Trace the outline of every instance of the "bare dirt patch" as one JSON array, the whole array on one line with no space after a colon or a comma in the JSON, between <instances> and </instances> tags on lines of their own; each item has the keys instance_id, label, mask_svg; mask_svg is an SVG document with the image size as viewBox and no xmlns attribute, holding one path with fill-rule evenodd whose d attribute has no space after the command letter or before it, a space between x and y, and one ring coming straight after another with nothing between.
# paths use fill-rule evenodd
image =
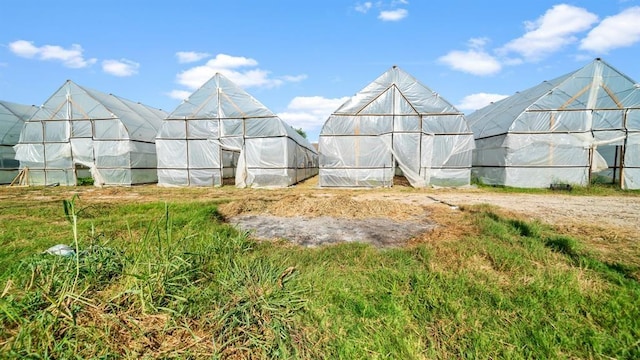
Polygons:
<instances>
[{"instance_id":1,"label":"bare dirt patch","mask_svg":"<svg viewBox=\"0 0 640 360\"><path fill-rule=\"evenodd\" d=\"M240 215L229 219L231 223L244 230L248 231L255 237L259 239L285 239L295 244L309 247L346 242L357 242L368 243L378 247L400 246L406 244L410 239L434 228L435 224L424 221L420 222L404 222L383 218L354 219L336 218L328 216L314 217L278 217L266 215Z\"/></svg>"},{"instance_id":2,"label":"bare dirt patch","mask_svg":"<svg viewBox=\"0 0 640 360\"><path fill-rule=\"evenodd\" d=\"M403 245L413 238L431 230L437 225L428 218L429 210L424 207L383 200L365 200L346 195L325 195L319 196L291 195L275 200L234 201L220 206L219 210L228 222L250 233L258 239L285 239L299 245L312 246L358 241L382 247Z\"/></svg>"}]
</instances>

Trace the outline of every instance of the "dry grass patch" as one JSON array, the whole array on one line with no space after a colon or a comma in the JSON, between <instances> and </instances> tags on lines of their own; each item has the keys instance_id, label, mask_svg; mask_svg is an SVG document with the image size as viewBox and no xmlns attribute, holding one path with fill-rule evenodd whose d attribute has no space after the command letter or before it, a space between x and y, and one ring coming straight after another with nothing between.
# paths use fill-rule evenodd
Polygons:
<instances>
[{"instance_id":1,"label":"dry grass patch","mask_svg":"<svg viewBox=\"0 0 640 360\"><path fill-rule=\"evenodd\" d=\"M467 237L476 236L480 234L480 230L467 213L467 208L456 209L444 204L435 204L437 205L425 206L428 212L428 216L430 220L436 223L436 228L430 232L426 233L412 241L413 244L420 243L427 243L457 241L462 240Z\"/></svg>"},{"instance_id":2,"label":"dry grass patch","mask_svg":"<svg viewBox=\"0 0 640 360\"><path fill-rule=\"evenodd\" d=\"M261 214L265 212L267 208L267 202L263 200L248 200L244 201L231 201L231 202L219 205L218 208L219 213L226 218L230 218L242 214L250 213Z\"/></svg>"},{"instance_id":3,"label":"dry grass patch","mask_svg":"<svg viewBox=\"0 0 640 360\"><path fill-rule=\"evenodd\" d=\"M104 336L109 338L108 343L116 345L112 350L122 355L157 358L164 357L179 357L186 354L198 354L198 356L211 356L215 351L212 340L212 329L201 329L202 325L191 320L184 324L175 324L168 314L131 314L126 312L117 314L113 314L98 308L93 308L79 313L76 320L78 325L82 327L104 331Z\"/></svg>"},{"instance_id":4,"label":"dry grass patch","mask_svg":"<svg viewBox=\"0 0 640 360\"><path fill-rule=\"evenodd\" d=\"M554 230L560 233L574 237L589 248L600 260L609 263L623 263L638 267L639 270L635 272L635 278L640 279L640 238L637 232L630 229L611 226L604 224L598 225L579 223L568 223L554 226Z\"/></svg>"},{"instance_id":5,"label":"dry grass patch","mask_svg":"<svg viewBox=\"0 0 640 360\"><path fill-rule=\"evenodd\" d=\"M312 218L325 216L339 218L357 219L378 218L386 218L399 221L404 221L424 219L427 213L423 207L414 205L409 205L391 201L379 200L359 200L347 195L318 196L308 195L290 195L275 199L239 200L220 205L218 209L221 214L226 217L231 217L243 214L261 214L282 217L291 217L302 216Z\"/></svg>"}]
</instances>

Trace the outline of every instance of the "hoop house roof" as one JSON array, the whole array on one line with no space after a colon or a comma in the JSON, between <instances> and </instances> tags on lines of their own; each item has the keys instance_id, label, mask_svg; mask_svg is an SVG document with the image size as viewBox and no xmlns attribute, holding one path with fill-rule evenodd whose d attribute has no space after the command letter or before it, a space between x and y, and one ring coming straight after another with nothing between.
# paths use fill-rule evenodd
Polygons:
<instances>
[{"instance_id":1,"label":"hoop house roof","mask_svg":"<svg viewBox=\"0 0 640 360\"><path fill-rule=\"evenodd\" d=\"M412 76L399 68L394 66L349 99L333 113L337 115L364 115L387 114L407 115L412 114L461 114L456 108L432 90L419 82Z\"/></svg>"},{"instance_id":2,"label":"hoop house roof","mask_svg":"<svg viewBox=\"0 0 640 360\"><path fill-rule=\"evenodd\" d=\"M596 109L608 110L632 108L640 107L640 89L637 83L602 60L597 59L580 69L549 81L545 81L538 85L491 104L468 115L467 119L476 139L493 136L519 130L527 113L547 111L598 110ZM583 130L577 128L568 130Z\"/></svg>"},{"instance_id":3,"label":"hoop house roof","mask_svg":"<svg viewBox=\"0 0 640 360\"><path fill-rule=\"evenodd\" d=\"M216 73L213 77L191 95L167 117L171 119L183 119L238 118L263 117L277 117L271 111L241 88L220 73Z\"/></svg>"},{"instance_id":4,"label":"hoop house roof","mask_svg":"<svg viewBox=\"0 0 640 360\"><path fill-rule=\"evenodd\" d=\"M295 130L257 100L222 74L217 73L174 110L165 120L157 138L159 183L166 185L190 185L203 186L222 185L222 179L235 177L236 186L288 186L315 174L317 167L317 153L311 144Z\"/></svg>"},{"instance_id":5,"label":"hoop house roof","mask_svg":"<svg viewBox=\"0 0 640 360\"><path fill-rule=\"evenodd\" d=\"M24 122L31 118L37 109L37 107L32 105L24 105L10 102L0 101L0 145L14 145L18 142L21 130Z\"/></svg>"},{"instance_id":6,"label":"hoop house roof","mask_svg":"<svg viewBox=\"0 0 640 360\"><path fill-rule=\"evenodd\" d=\"M469 183L470 155L473 145L472 136L462 113L438 94L398 67L393 66L338 108L325 122L320 135L320 186L388 186L392 184L396 164L414 187L422 187L428 184L451 185L463 185Z\"/></svg>"},{"instance_id":7,"label":"hoop house roof","mask_svg":"<svg viewBox=\"0 0 640 360\"><path fill-rule=\"evenodd\" d=\"M18 174L19 170L19 163L15 158L15 151L12 147L18 143L21 131L25 121L29 119L38 108L34 106L30 106L8 102L0 101L0 184L7 184L12 182Z\"/></svg>"},{"instance_id":8,"label":"hoop house roof","mask_svg":"<svg viewBox=\"0 0 640 360\"><path fill-rule=\"evenodd\" d=\"M166 116L166 112L110 94L80 86L68 79L39 109L33 116L33 121L52 120L70 120L91 119L95 120L118 119L126 130L125 134L118 134L132 140L153 141L163 118Z\"/></svg>"}]
</instances>

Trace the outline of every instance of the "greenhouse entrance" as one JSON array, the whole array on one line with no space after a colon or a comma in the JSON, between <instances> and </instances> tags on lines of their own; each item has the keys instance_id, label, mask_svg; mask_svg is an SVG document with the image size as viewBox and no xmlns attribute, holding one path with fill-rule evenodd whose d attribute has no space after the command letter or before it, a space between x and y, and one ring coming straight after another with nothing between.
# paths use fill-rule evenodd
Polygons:
<instances>
[{"instance_id":1,"label":"greenhouse entrance","mask_svg":"<svg viewBox=\"0 0 640 360\"><path fill-rule=\"evenodd\" d=\"M74 170L75 181L77 186L88 185L93 185L94 181L89 167L81 164L76 163Z\"/></svg>"},{"instance_id":2,"label":"greenhouse entrance","mask_svg":"<svg viewBox=\"0 0 640 360\"><path fill-rule=\"evenodd\" d=\"M222 166L221 170L222 176L222 185L236 185L236 176L237 170L238 160L240 156L240 151L222 150Z\"/></svg>"},{"instance_id":3,"label":"greenhouse entrance","mask_svg":"<svg viewBox=\"0 0 640 360\"><path fill-rule=\"evenodd\" d=\"M596 150L591 149L590 156L591 156L590 160L592 172L590 174L590 184L605 184L614 185L622 187L622 178L623 160L625 153L625 147L622 145L604 145L606 146L601 146ZM603 163L599 166L598 162Z\"/></svg>"},{"instance_id":4,"label":"greenhouse entrance","mask_svg":"<svg viewBox=\"0 0 640 360\"><path fill-rule=\"evenodd\" d=\"M412 186L410 182L406 177L399 165L397 161L394 161L395 170L394 172L394 176L392 184L394 186L405 186L410 187Z\"/></svg>"}]
</instances>

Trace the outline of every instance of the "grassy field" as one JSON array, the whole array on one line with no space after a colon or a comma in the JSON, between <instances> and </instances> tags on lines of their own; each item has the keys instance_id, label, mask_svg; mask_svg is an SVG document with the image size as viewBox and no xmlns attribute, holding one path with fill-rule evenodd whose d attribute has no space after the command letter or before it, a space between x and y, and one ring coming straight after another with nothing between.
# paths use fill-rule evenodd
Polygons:
<instances>
[{"instance_id":1,"label":"grassy field","mask_svg":"<svg viewBox=\"0 0 640 360\"><path fill-rule=\"evenodd\" d=\"M453 358L640 359L640 254L627 263L607 261L580 239L556 232L553 227L486 205L462 208L455 219L441 218L456 225L455 231L439 230L402 248L380 249L359 243L303 249L283 242L258 242L226 224L218 208L236 195L237 189L146 189L143 198L126 196L137 189L114 190L113 199L94 200L90 191L80 191L76 197L73 189L23 188L0 202L0 353L2 358L188 358L449 359ZM62 257L42 253L54 244L66 244L78 249L79 256ZM280 193L267 190L246 190L254 197L277 197Z\"/></svg>"}]
</instances>

